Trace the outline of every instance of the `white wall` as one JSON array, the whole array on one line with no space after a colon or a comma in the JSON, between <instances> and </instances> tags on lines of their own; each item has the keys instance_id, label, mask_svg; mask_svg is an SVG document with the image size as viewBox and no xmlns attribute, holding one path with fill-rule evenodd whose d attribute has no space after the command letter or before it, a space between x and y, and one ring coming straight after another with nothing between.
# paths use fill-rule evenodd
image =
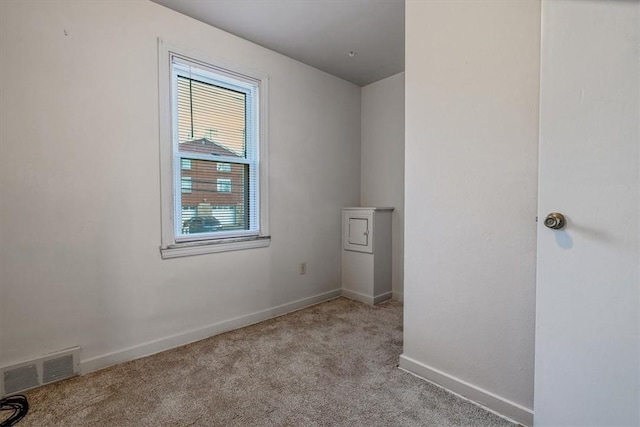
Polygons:
<instances>
[{"instance_id":1,"label":"white wall","mask_svg":"<svg viewBox=\"0 0 640 427\"><path fill-rule=\"evenodd\" d=\"M400 73L363 87L361 94L362 139L361 146L361 206L390 206L395 208L392 214L392 287L394 298L402 300L403 295L404 251L404 83L404 73Z\"/></svg>"},{"instance_id":2,"label":"white wall","mask_svg":"<svg viewBox=\"0 0 640 427\"><path fill-rule=\"evenodd\" d=\"M516 2L491 1L473 2L430 1L426 2L407 2L406 8L405 283L404 351L401 366L484 404L523 423L531 424L533 400L536 216L540 18L540 2L523 0Z\"/></svg>"},{"instance_id":3,"label":"white wall","mask_svg":"<svg viewBox=\"0 0 640 427\"><path fill-rule=\"evenodd\" d=\"M0 6L1 96L0 135L0 281L0 366L80 344L85 371L158 350L340 293L340 207L358 204L360 187L360 88L346 82L150 2L75 2L1 1ZM265 72L270 75L270 210L272 242L270 248L160 260L160 234L157 43L157 37L219 59ZM308 274L298 275L298 264L306 260Z\"/></svg>"}]
</instances>

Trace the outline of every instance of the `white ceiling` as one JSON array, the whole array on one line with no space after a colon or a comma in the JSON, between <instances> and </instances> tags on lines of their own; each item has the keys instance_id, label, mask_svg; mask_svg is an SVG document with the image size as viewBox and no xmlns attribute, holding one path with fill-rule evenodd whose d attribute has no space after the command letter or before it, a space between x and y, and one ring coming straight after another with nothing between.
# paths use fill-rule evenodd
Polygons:
<instances>
[{"instance_id":1,"label":"white ceiling","mask_svg":"<svg viewBox=\"0 0 640 427\"><path fill-rule=\"evenodd\" d=\"M157 3L307 64L361 86L374 82L404 70L404 0L151 0ZM354 51L356 56L349 56L349 51Z\"/></svg>"}]
</instances>

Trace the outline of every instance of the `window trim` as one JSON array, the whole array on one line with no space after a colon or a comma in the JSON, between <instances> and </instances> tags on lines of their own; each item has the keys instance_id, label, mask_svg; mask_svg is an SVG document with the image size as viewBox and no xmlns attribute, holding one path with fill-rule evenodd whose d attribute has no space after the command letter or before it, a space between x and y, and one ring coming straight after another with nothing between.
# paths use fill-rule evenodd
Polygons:
<instances>
[{"instance_id":1,"label":"window trim","mask_svg":"<svg viewBox=\"0 0 640 427\"><path fill-rule=\"evenodd\" d=\"M268 76L264 73L209 57L197 52L172 45L158 38L158 74L160 157L161 225L161 243L160 250L162 259L270 246L269 228L268 159ZM210 68L218 68L229 74L236 76L240 80L248 78L259 82L258 103L258 152L257 183L258 191L257 198L259 231L246 235L246 229L234 236L225 235L213 236L199 236L190 241L176 240L174 224L175 211L174 206L174 170L172 102L172 87L171 82L172 70L171 55L177 55L192 62Z\"/></svg>"}]
</instances>

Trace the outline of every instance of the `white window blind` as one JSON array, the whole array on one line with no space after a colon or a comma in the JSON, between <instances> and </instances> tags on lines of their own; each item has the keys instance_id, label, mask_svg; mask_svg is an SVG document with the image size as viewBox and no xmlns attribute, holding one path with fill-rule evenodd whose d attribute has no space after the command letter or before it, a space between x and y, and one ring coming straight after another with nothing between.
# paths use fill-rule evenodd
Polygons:
<instances>
[{"instance_id":1,"label":"white window blind","mask_svg":"<svg viewBox=\"0 0 640 427\"><path fill-rule=\"evenodd\" d=\"M172 127L174 178L174 229L176 242L183 241L223 238L258 234L260 230L259 193L258 107L259 81L230 71L192 61L177 55L171 55L172 107Z\"/></svg>"}]
</instances>

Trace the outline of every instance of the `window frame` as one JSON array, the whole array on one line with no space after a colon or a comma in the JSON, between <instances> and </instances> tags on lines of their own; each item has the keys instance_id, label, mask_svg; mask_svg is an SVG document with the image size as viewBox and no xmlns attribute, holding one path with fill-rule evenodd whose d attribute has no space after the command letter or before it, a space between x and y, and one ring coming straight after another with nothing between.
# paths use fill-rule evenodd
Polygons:
<instances>
[{"instance_id":1,"label":"window frame","mask_svg":"<svg viewBox=\"0 0 640 427\"><path fill-rule=\"evenodd\" d=\"M158 70L160 155L161 193L161 243L160 250L162 258L172 258L185 256L270 246L269 226L268 187L268 132L267 128L268 84L268 75L245 67L231 64L188 49L181 48L167 43L158 38ZM180 194L176 190L176 183L180 183L181 164L175 160L174 150L173 87L173 74L172 59L175 55L181 59L224 74L240 81L256 83L258 88L256 97L257 131L256 195L256 205L258 213L257 230L241 230L220 234L214 233L186 238L176 235L176 197Z\"/></svg>"}]
</instances>

